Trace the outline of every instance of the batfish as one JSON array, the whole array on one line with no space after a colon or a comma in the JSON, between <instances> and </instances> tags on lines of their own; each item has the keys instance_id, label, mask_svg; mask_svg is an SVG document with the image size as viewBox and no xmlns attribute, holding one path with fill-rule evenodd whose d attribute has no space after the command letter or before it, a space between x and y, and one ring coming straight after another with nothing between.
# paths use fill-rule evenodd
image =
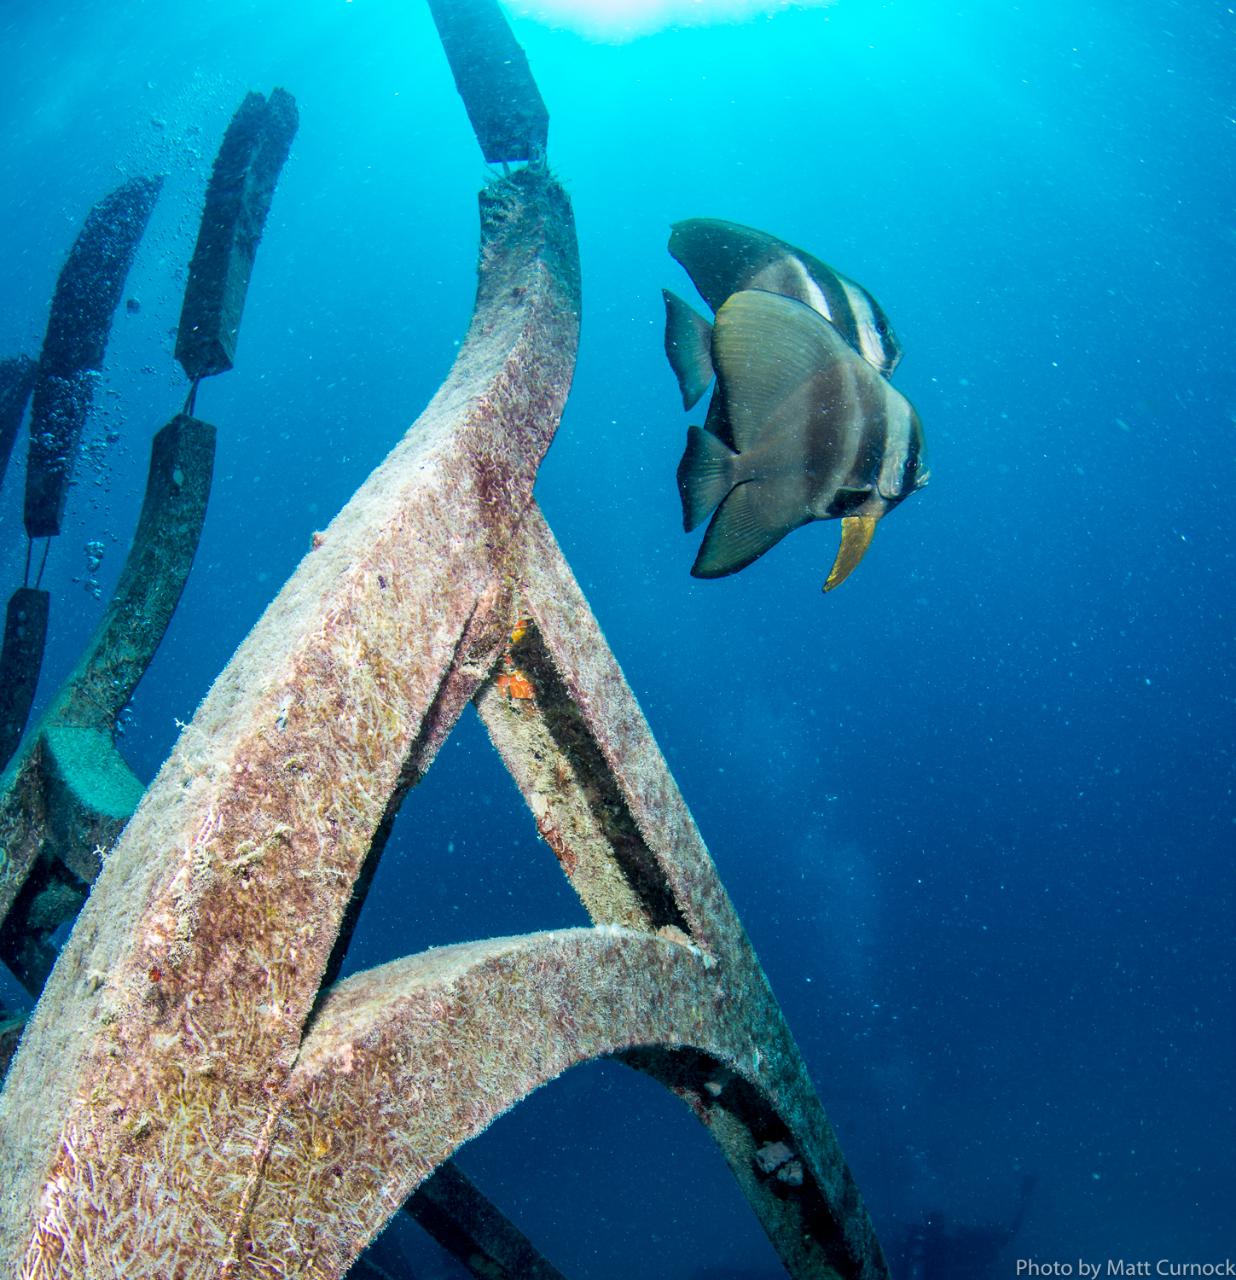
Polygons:
<instances>
[{"instance_id":1,"label":"batfish","mask_svg":"<svg viewBox=\"0 0 1236 1280\"><path fill-rule=\"evenodd\" d=\"M804 251L762 231L717 219L690 219L673 225L668 250L684 267L703 298L715 313L734 292L755 288L795 299L818 312L835 326L847 343L882 375L890 377L901 357L901 348L883 308L865 288ZM680 384L685 409L693 407L714 376L709 351L710 322L673 293L663 289L666 311L666 352Z\"/></svg>"},{"instance_id":2,"label":"batfish","mask_svg":"<svg viewBox=\"0 0 1236 1280\"><path fill-rule=\"evenodd\" d=\"M708 420L725 424L725 433L691 425L678 476L686 531L694 529L716 508L691 571L697 577L711 578L736 573L762 555L789 532L813 520L842 518L842 541L824 588L828 592L844 581L865 554L879 519L928 481L921 424L911 404L844 340L837 328L800 300L760 290L741 290L722 302L712 328L710 353L718 381Z\"/></svg>"}]
</instances>

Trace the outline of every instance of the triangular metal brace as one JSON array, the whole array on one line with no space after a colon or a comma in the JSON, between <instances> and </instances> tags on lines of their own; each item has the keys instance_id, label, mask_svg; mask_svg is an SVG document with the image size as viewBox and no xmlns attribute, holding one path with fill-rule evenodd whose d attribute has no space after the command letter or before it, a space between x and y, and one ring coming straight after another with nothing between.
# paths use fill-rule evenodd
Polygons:
<instances>
[{"instance_id":1,"label":"triangular metal brace","mask_svg":"<svg viewBox=\"0 0 1236 1280\"><path fill-rule=\"evenodd\" d=\"M753 951L632 693L531 495L537 468L556 427L572 375L578 330L578 266L570 203L541 164L496 180L482 194L482 252L476 315L451 375L422 417L324 533L218 679L108 858L32 1019L0 1102L0 1273L35 1278L339 1277L420 1182L503 1111L574 1064L615 1055L670 1087L710 1129L791 1275L876 1280L887 1272L850 1174ZM421 775L471 700L595 925L439 948L348 978L319 997L319 985L373 839L404 790Z\"/></svg>"}]
</instances>

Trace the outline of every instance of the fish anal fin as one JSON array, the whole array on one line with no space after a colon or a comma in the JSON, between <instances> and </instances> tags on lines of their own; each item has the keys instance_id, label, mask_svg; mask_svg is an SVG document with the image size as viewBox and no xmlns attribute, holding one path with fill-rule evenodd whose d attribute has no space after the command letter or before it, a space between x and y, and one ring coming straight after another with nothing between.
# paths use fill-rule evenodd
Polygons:
<instances>
[{"instance_id":1,"label":"fish anal fin","mask_svg":"<svg viewBox=\"0 0 1236 1280\"><path fill-rule=\"evenodd\" d=\"M811 518L806 514L779 513L769 501L768 485L757 481L739 483L732 489L711 521L691 572L693 576L704 578L722 577L741 570L765 553L788 533Z\"/></svg>"},{"instance_id":2,"label":"fish anal fin","mask_svg":"<svg viewBox=\"0 0 1236 1280\"><path fill-rule=\"evenodd\" d=\"M682 397L684 409L691 409L704 394L713 377L710 349L712 330L711 323L670 290L662 289L666 312L665 341L666 354L677 379Z\"/></svg>"},{"instance_id":3,"label":"fish anal fin","mask_svg":"<svg viewBox=\"0 0 1236 1280\"><path fill-rule=\"evenodd\" d=\"M696 425L688 427L687 445L677 471L678 485L683 508L684 530L689 532L699 525L726 496L735 483L735 453L713 434Z\"/></svg>"},{"instance_id":4,"label":"fish anal fin","mask_svg":"<svg viewBox=\"0 0 1236 1280\"><path fill-rule=\"evenodd\" d=\"M871 543L878 517L869 516L849 516L842 519L842 539L834 563L823 588L824 592L829 592L844 582L862 559Z\"/></svg>"}]
</instances>

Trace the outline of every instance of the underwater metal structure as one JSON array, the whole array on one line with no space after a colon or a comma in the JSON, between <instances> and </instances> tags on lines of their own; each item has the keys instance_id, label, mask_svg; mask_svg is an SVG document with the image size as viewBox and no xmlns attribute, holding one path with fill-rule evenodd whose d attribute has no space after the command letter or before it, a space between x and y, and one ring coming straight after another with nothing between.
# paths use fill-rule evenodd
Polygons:
<instances>
[{"instance_id":1,"label":"underwater metal structure","mask_svg":"<svg viewBox=\"0 0 1236 1280\"><path fill-rule=\"evenodd\" d=\"M73 672L64 682L0 783L0 956L31 994L39 994L57 956L49 939L62 923L73 919L99 871L102 853L115 839L145 791L116 746L116 720L153 658L179 600L198 545L210 490L215 444L215 427L184 414L174 416L154 437L146 491L133 541L114 594Z\"/></svg>"},{"instance_id":2,"label":"underwater metal structure","mask_svg":"<svg viewBox=\"0 0 1236 1280\"><path fill-rule=\"evenodd\" d=\"M191 382L185 412L175 415L154 437L145 495L133 542L111 600L76 666L18 752L40 674L50 603L49 592L23 584L9 600L0 666L0 810L0 957L31 994L38 997L58 954L51 939L80 909L110 847L145 791L116 748L116 722L154 656L179 601L198 546L212 482L216 429L191 413L200 379L231 368L253 262L276 184L297 126L296 103L286 91L275 88L269 100L250 92L231 121L213 167L185 295L176 354ZM33 388L25 506L29 537L56 535L115 311L162 179L137 178L128 182L93 208L58 279L40 361L14 360L0 364L0 452L5 462ZM9 1063L18 1022L6 1019L0 1030L0 1071Z\"/></svg>"},{"instance_id":3,"label":"underwater metal structure","mask_svg":"<svg viewBox=\"0 0 1236 1280\"><path fill-rule=\"evenodd\" d=\"M162 185L162 178L136 177L103 198L91 210L58 277L38 362L22 356L0 362L0 478L4 475L28 402L33 401L25 470L24 523L28 539L25 575L7 605L3 646L0 650L0 769L7 765L22 739L37 688L48 630L50 595L39 588L51 538L59 534L83 429L89 416L113 321L131 265ZM35 582L30 584L34 539L47 538Z\"/></svg>"},{"instance_id":4,"label":"underwater metal structure","mask_svg":"<svg viewBox=\"0 0 1236 1280\"><path fill-rule=\"evenodd\" d=\"M324 532L220 676L104 863L27 1029L0 1099L0 1272L30 1280L45 1277L338 1277L416 1189L494 1118L574 1064L610 1055L664 1083L707 1125L791 1276L877 1280L888 1275L864 1207L766 979L642 713L531 493L570 387L579 332L579 268L571 204L544 164L538 94L499 144L485 132L484 83L455 72L487 156L523 165L482 191L478 295L470 328L449 376L422 416ZM594 925L465 943L398 960L321 990L392 815L471 702ZM446 1215L440 1229L485 1234L487 1207L448 1173L413 1213ZM484 40L510 40L491 0L435 4L447 51L480 13ZM513 1257L500 1274L556 1275L538 1259Z\"/></svg>"},{"instance_id":5,"label":"underwater metal structure","mask_svg":"<svg viewBox=\"0 0 1236 1280\"><path fill-rule=\"evenodd\" d=\"M253 264L279 177L299 124L296 102L286 90L275 88L268 99L255 92L248 93L229 125L215 161L189 273L177 335L175 354L191 381L231 370Z\"/></svg>"},{"instance_id":6,"label":"underwater metal structure","mask_svg":"<svg viewBox=\"0 0 1236 1280\"><path fill-rule=\"evenodd\" d=\"M57 283L33 390L32 421L26 476L24 522L30 539L59 535L77 446L88 416L111 325L132 262L162 186L162 178L136 177L120 187L93 208Z\"/></svg>"}]
</instances>

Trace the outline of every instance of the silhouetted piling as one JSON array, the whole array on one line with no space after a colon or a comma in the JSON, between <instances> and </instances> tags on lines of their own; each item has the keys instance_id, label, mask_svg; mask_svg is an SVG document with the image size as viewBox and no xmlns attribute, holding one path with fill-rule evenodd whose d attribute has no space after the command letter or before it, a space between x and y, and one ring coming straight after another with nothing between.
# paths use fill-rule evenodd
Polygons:
<instances>
[{"instance_id":1,"label":"silhouetted piling","mask_svg":"<svg viewBox=\"0 0 1236 1280\"><path fill-rule=\"evenodd\" d=\"M498 6L490 0L429 0L430 7L460 95L486 160L489 164L530 161L543 158L547 144L548 112L531 73L525 53L516 40Z\"/></svg>"},{"instance_id":2,"label":"silhouetted piling","mask_svg":"<svg viewBox=\"0 0 1236 1280\"><path fill-rule=\"evenodd\" d=\"M33 388L37 369L36 363L27 357L21 356L0 361L0 481L4 477L14 442Z\"/></svg>"},{"instance_id":3,"label":"silhouetted piling","mask_svg":"<svg viewBox=\"0 0 1236 1280\"><path fill-rule=\"evenodd\" d=\"M8 604L2 650L0 654L0 769L7 763L19 744L27 722L37 686L46 638L50 598L48 592L23 586L15 591Z\"/></svg>"},{"instance_id":4,"label":"silhouetted piling","mask_svg":"<svg viewBox=\"0 0 1236 1280\"><path fill-rule=\"evenodd\" d=\"M277 87L266 100L260 93L249 93L229 124L212 170L182 310L175 355L192 380L231 370L253 263L278 180L298 127L298 113L293 96Z\"/></svg>"},{"instance_id":5,"label":"silhouetted piling","mask_svg":"<svg viewBox=\"0 0 1236 1280\"><path fill-rule=\"evenodd\" d=\"M25 499L25 526L30 538L58 535L79 438L89 412L113 318L138 245L162 185L162 179L138 177L113 192L92 209L58 279L34 389Z\"/></svg>"},{"instance_id":6,"label":"silhouetted piling","mask_svg":"<svg viewBox=\"0 0 1236 1280\"><path fill-rule=\"evenodd\" d=\"M523 1233L474 1186L453 1161L445 1161L405 1204L405 1210L443 1247L473 1272L506 1280L516 1277L526 1280L564 1280L563 1274L542 1256Z\"/></svg>"}]
</instances>

